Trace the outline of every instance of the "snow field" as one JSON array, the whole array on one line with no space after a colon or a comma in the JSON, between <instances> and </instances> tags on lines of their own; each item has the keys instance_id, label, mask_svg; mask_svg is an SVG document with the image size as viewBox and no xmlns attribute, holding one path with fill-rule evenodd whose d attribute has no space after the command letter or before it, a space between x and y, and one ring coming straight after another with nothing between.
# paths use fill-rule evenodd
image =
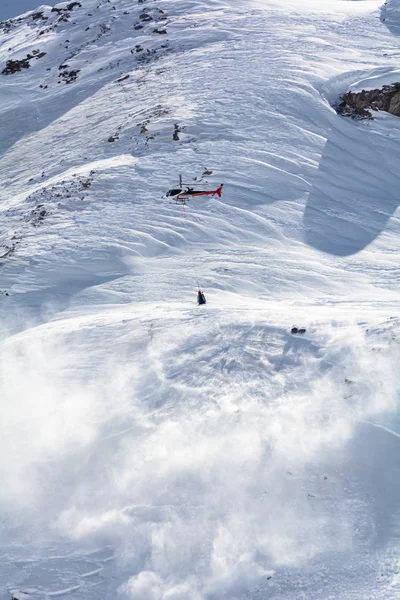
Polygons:
<instances>
[{"instance_id":1,"label":"snow field","mask_svg":"<svg viewBox=\"0 0 400 600\"><path fill-rule=\"evenodd\" d=\"M394 77L397 39L379 18L378 2L251 3L251 8L235 2L148 2L138 6L122 2L87 2L54 29L24 21L0 45L2 61L23 57L34 48L48 53L24 72L1 78L2 115L1 196L2 244L1 309L2 486L2 594L27 592L31 597L122 598L131 600L338 599L394 598L399 589L398 378L398 145L399 127L396 118L381 114L370 124L340 119L331 106L352 84L367 85L374 77ZM182 174L187 182L209 168L208 185L225 184L222 199L196 199L184 210L161 198ZM70 85L60 80L63 64L81 72ZM147 9L155 17L167 13L167 21L141 23L140 14ZM198 284L207 293L206 307L194 306ZM290 336L291 325L306 326L305 336ZM175 122L181 126L179 144L172 140ZM168 34L152 34L153 27L166 27ZM51 24L58 16L44 8Z\"/></svg>"},{"instance_id":2,"label":"snow field","mask_svg":"<svg viewBox=\"0 0 400 600\"><path fill-rule=\"evenodd\" d=\"M238 328L238 311L183 316L177 304L168 323L164 306L153 306L151 321L143 319L144 305L134 314L131 309L100 310L97 315L65 319L16 336L6 345L2 376L9 393L5 448L10 444L15 430L20 433L18 452L10 465L8 481L16 483L1 500L4 507L16 495L23 497L18 518L19 535L24 539L25 522L42 533L49 518L55 528L90 548L118 542L118 562L122 572L136 569L143 560L154 575L142 574L121 589L165 587L186 585L192 598L200 591L210 597L259 585L277 571L271 592L290 594L281 580L288 567L306 565L325 555L325 568L335 572L338 553L357 547L351 554L356 587L361 585L359 552L374 539L374 516L368 498L371 470L378 469L382 456L347 455L349 446L370 444L371 425L386 445L392 444L393 435L379 428L379 414L392 410L398 383L396 372L399 351L394 337L399 324L389 320L383 329L364 333L360 327L327 327L322 339L315 330L299 339L263 321L263 307L243 312ZM76 574L72 579L84 595L97 593L91 578L87 581ZM21 406L28 393L34 408L30 416ZM85 375L85 385L67 383L80 372ZM24 383L16 381L22 366L25 374ZM105 347L114 349L111 355L104 354ZM244 568L237 572L238 560Z\"/></svg>"}]
</instances>

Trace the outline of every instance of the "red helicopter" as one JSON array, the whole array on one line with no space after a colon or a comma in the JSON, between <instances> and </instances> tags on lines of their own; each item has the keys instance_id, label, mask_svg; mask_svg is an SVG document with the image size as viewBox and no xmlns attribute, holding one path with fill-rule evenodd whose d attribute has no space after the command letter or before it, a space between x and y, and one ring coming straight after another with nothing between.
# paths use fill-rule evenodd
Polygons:
<instances>
[{"instance_id":1,"label":"red helicopter","mask_svg":"<svg viewBox=\"0 0 400 600\"><path fill-rule=\"evenodd\" d=\"M175 188L170 190L165 195L174 199L177 203L182 204L186 204L192 197L203 196L216 196L221 197L222 193L223 183L215 190L196 190L189 186L182 186L182 177L180 176L179 188Z\"/></svg>"}]
</instances>

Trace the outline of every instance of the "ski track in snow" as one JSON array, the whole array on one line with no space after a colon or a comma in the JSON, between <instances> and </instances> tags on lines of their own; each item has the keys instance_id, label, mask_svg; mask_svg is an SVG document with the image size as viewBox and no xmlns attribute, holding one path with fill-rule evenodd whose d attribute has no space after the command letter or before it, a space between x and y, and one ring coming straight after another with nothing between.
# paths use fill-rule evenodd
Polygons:
<instances>
[{"instance_id":1,"label":"ski track in snow","mask_svg":"<svg viewBox=\"0 0 400 600\"><path fill-rule=\"evenodd\" d=\"M2 402L0 597L151 600L368 600L392 600L400 594L399 377L399 119L379 112L371 122L357 122L337 116L333 106L343 92L395 81L398 73L400 1L350 0L225 1L81 0L78 5L43 6L0 27L0 72L8 61L31 56L29 69L0 77L1 138L0 143L0 386ZM161 196L182 177L189 182L207 168L214 172L205 178L212 189L224 182L223 198L194 198L184 210ZM206 291L207 306L195 307L197 285ZM307 327L305 335L290 335L292 325ZM179 142L172 139L175 124L180 125Z\"/></svg>"}]
</instances>

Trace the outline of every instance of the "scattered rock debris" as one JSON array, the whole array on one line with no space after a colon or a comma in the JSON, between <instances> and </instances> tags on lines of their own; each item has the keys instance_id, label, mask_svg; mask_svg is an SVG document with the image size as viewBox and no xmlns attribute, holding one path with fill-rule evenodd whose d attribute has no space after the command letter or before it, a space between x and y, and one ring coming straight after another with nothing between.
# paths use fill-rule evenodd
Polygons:
<instances>
[{"instance_id":1,"label":"scattered rock debris","mask_svg":"<svg viewBox=\"0 0 400 600\"><path fill-rule=\"evenodd\" d=\"M59 75L60 79L59 79L58 83L64 82L67 84L69 84L73 82L77 79L80 72L80 69L73 69L69 70L64 67L59 67L65 69L61 71Z\"/></svg>"},{"instance_id":2,"label":"scattered rock debris","mask_svg":"<svg viewBox=\"0 0 400 600\"><path fill-rule=\"evenodd\" d=\"M38 204L35 208L31 210L29 214L25 215L25 220L29 222L32 226L36 227L37 226L43 221L44 217L48 214L43 204Z\"/></svg>"},{"instance_id":3,"label":"scattered rock debris","mask_svg":"<svg viewBox=\"0 0 400 600\"><path fill-rule=\"evenodd\" d=\"M83 6L82 0L57 4L53 7L45 6L25 16L0 22L0 32L10 32L23 24L36 29L39 36L54 32L58 29L63 32L63 24L74 18L74 13ZM95 35L91 36L78 46L72 49L59 68L59 76L54 83L63 83L70 84L77 79L81 70L81 66L73 68L66 68L70 59L81 54L85 49L97 43L102 36L109 34L113 27L113 23L116 18L115 13L117 7L110 2L101 0L96 8L104 7L109 4L109 12L114 11L111 21L103 22L97 27L87 27L86 31L94 31ZM124 11L125 18L132 14L129 26L138 29L142 29L149 34L153 32L161 34L166 34L165 28L158 29L155 25L159 22L165 22L168 18L164 10L157 7L148 6L145 10L140 6L135 10ZM146 64L161 57L164 53L159 50L170 50L167 43L157 48L144 49L142 44L138 44L131 51L137 58L137 63ZM2 72L6 76L31 67L33 56L8 60ZM110 62L108 66L102 67L99 71L117 69L122 58L117 61ZM74 42L70 35L62 37L69 37L59 45L64 48L69 48ZM50 88L53 80L38 81L38 87L45 89ZM38 54L35 58L41 58L46 53ZM93 16L91 12L84 16ZM138 1L139 6L143 3Z\"/></svg>"},{"instance_id":4,"label":"scattered rock debris","mask_svg":"<svg viewBox=\"0 0 400 600\"><path fill-rule=\"evenodd\" d=\"M2 243L0 240L0 266L3 265L1 261L9 258L13 256L18 246L24 239L28 233L27 227L38 227L42 226L50 215L54 215L68 205L68 210L79 205L79 203L86 198L92 185L96 171L92 170L89 175L83 176L75 174L71 179L63 180L36 191L29 195L22 206L13 207L7 210L6 214L10 219L13 218L20 222L19 228L12 236L7 238ZM0 294L8 295L8 292L0 290Z\"/></svg>"}]
</instances>

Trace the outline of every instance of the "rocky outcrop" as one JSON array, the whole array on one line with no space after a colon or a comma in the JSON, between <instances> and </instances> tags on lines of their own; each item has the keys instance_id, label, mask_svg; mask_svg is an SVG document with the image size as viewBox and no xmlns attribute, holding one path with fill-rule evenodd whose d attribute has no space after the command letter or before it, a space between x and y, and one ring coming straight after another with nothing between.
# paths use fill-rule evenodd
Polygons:
<instances>
[{"instance_id":1,"label":"rocky outcrop","mask_svg":"<svg viewBox=\"0 0 400 600\"><path fill-rule=\"evenodd\" d=\"M2 74L7 75L17 73L23 69L27 69L31 67L30 61L34 59L34 58L39 59L46 56L46 52L40 52L40 50L33 50L31 54L27 54L26 58L19 59L15 60L7 60L6 67L2 70Z\"/></svg>"},{"instance_id":2,"label":"rocky outcrop","mask_svg":"<svg viewBox=\"0 0 400 600\"><path fill-rule=\"evenodd\" d=\"M356 119L374 119L370 110L381 110L396 116L400 116L400 83L396 83L389 85L384 85L382 89L364 90L360 92L355 92L349 91L341 97L341 102L336 108L337 112L342 115L349 116Z\"/></svg>"}]
</instances>

